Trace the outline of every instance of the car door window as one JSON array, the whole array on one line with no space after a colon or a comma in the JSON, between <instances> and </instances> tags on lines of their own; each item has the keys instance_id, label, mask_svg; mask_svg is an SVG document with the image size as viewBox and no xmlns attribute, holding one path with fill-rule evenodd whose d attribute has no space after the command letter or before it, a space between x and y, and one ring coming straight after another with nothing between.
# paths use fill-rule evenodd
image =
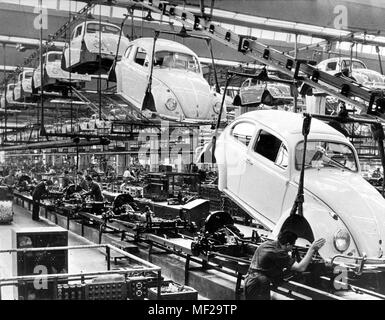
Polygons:
<instances>
[{"instance_id":1,"label":"car door window","mask_svg":"<svg viewBox=\"0 0 385 320\"><path fill-rule=\"evenodd\" d=\"M81 25L79 26L78 26L75 36L75 38L79 37L80 35L81 37L83 26Z\"/></svg>"},{"instance_id":2,"label":"car door window","mask_svg":"<svg viewBox=\"0 0 385 320\"><path fill-rule=\"evenodd\" d=\"M261 130L259 134L253 149L255 152L275 163L283 167L287 166L287 151L286 147L281 149L281 147L283 144L281 140L275 136L264 130Z\"/></svg>"},{"instance_id":3,"label":"car door window","mask_svg":"<svg viewBox=\"0 0 385 320\"><path fill-rule=\"evenodd\" d=\"M282 168L287 168L288 166L288 151L285 145L282 142L280 149L279 149L277 157L275 161L275 164Z\"/></svg>"},{"instance_id":4,"label":"car door window","mask_svg":"<svg viewBox=\"0 0 385 320\"><path fill-rule=\"evenodd\" d=\"M231 133L232 137L238 141L246 146L248 146L253 135L256 129L256 127L254 123L248 122L244 121L246 122L240 122L238 123L232 128Z\"/></svg>"},{"instance_id":5,"label":"car door window","mask_svg":"<svg viewBox=\"0 0 385 320\"><path fill-rule=\"evenodd\" d=\"M250 85L250 79L246 79L248 80L244 81L241 87L244 89L249 87Z\"/></svg>"},{"instance_id":6,"label":"car door window","mask_svg":"<svg viewBox=\"0 0 385 320\"><path fill-rule=\"evenodd\" d=\"M134 61L138 64L142 66L145 66L145 63L147 55L146 50L140 47L137 50Z\"/></svg>"}]
</instances>

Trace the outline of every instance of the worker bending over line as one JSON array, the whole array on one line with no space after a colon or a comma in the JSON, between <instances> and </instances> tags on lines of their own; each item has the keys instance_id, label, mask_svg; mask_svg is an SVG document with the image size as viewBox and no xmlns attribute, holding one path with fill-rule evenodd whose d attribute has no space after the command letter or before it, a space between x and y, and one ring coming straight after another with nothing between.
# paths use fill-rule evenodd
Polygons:
<instances>
[{"instance_id":1,"label":"worker bending over line","mask_svg":"<svg viewBox=\"0 0 385 320\"><path fill-rule=\"evenodd\" d=\"M78 171L77 174L77 184L82 190L87 191L89 190L88 184L85 179L83 173L84 172Z\"/></svg>"},{"instance_id":2,"label":"worker bending over line","mask_svg":"<svg viewBox=\"0 0 385 320\"><path fill-rule=\"evenodd\" d=\"M103 197L100 185L98 183L94 182L92 177L87 175L86 180L88 184L88 189L89 191L82 194L84 196L90 195L95 200L93 201L102 202L104 201L104 197Z\"/></svg>"},{"instance_id":3,"label":"worker bending over line","mask_svg":"<svg viewBox=\"0 0 385 320\"><path fill-rule=\"evenodd\" d=\"M271 300L271 294L270 290L271 284L276 287L283 281L285 269L299 272L305 272L312 259L313 254L321 248L325 244L326 240L322 238L317 240L312 243L305 256L300 262L296 262L288 253L292 251L298 236L294 233L290 231L283 231L278 236L278 241L266 241L257 248L253 256L248 273L245 279L245 300Z\"/></svg>"}]
</instances>

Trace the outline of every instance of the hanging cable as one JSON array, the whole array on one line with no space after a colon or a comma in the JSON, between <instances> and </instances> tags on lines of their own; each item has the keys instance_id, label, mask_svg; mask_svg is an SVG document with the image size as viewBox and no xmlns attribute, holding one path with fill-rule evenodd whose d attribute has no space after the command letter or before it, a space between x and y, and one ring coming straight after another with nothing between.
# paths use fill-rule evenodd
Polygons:
<instances>
[{"instance_id":1,"label":"hanging cable","mask_svg":"<svg viewBox=\"0 0 385 320\"><path fill-rule=\"evenodd\" d=\"M44 136L46 133L44 125L44 95L43 91L44 71L44 66L45 68L43 61L43 9L42 0L39 0L40 14L40 65L41 71L40 75L41 87L41 107L40 128L40 136ZM47 54L45 58L47 59Z\"/></svg>"},{"instance_id":2,"label":"hanging cable","mask_svg":"<svg viewBox=\"0 0 385 320\"><path fill-rule=\"evenodd\" d=\"M70 96L70 118L71 116L70 131L72 134L73 130L73 99L72 80L72 68L70 68L69 72L69 76ZM68 57L69 55L69 61L70 65L72 65L71 62L72 57L71 48L71 30L72 6L71 7L72 2L70 1L69 5L69 9L68 13L69 13L68 19L69 17L68 34L69 51Z\"/></svg>"},{"instance_id":3,"label":"hanging cable","mask_svg":"<svg viewBox=\"0 0 385 320\"><path fill-rule=\"evenodd\" d=\"M98 86L99 106L99 119L101 122L102 118L102 105L101 86L101 79L102 73L101 75L102 69L102 55L101 51L102 41L102 36L101 13L101 5L99 5L99 69Z\"/></svg>"},{"instance_id":4,"label":"hanging cable","mask_svg":"<svg viewBox=\"0 0 385 320\"><path fill-rule=\"evenodd\" d=\"M4 112L5 110L4 117L4 126L5 128L3 132L4 134L3 143L7 141L7 108L8 104L7 99L7 88L8 84L7 81L6 62L6 45L7 44L3 43L3 52L4 58L3 56L4 62L3 61L4 67L4 90Z\"/></svg>"}]
</instances>

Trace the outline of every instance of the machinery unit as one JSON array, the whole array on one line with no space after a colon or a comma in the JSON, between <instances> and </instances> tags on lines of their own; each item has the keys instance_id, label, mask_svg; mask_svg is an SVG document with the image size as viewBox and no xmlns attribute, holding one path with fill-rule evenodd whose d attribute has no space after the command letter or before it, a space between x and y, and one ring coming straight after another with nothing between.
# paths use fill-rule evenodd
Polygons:
<instances>
[{"instance_id":1,"label":"machinery unit","mask_svg":"<svg viewBox=\"0 0 385 320\"><path fill-rule=\"evenodd\" d=\"M128 292L128 298L134 300L144 300L148 295L148 282L146 278L140 277L136 277L138 278L133 278L128 280L127 282Z\"/></svg>"},{"instance_id":2,"label":"machinery unit","mask_svg":"<svg viewBox=\"0 0 385 320\"><path fill-rule=\"evenodd\" d=\"M42 274L50 274L67 273L68 269L68 252L66 249L60 250L46 250L47 247L63 247L68 246L68 232L60 227L43 227L39 228L33 228L13 229L12 236L13 248L21 249L32 248L42 248L42 251L25 252L18 252L13 254L13 272L15 276L20 276ZM20 284L17 289L15 286L14 295L20 300L30 300L53 299L56 289L51 281L45 284L43 280L40 285L36 286L32 283Z\"/></svg>"},{"instance_id":3,"label":"machinery unit","mask_svg":"<svg viewBox=\"0 0 385 320\"><path fill-rule=\"evenodd\" d=\"M13 195L11 189L5 186L0 186L0 224L12 223L13 219Z\"/></svg>"}]
</instances>

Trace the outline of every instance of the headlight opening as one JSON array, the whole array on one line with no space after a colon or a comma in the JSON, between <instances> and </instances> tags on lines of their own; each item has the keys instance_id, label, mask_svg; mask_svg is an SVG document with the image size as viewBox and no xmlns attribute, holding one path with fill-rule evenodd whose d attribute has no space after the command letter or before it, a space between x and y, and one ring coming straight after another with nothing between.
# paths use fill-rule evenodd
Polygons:
<instances>
[{"instance_id":1,"label":"headlight opening","mask_svg":"<svg viewBox=\"0 0 385 320\"><path fill-rule=\"evenodd\" d=\"M337 251L341 252L341 253L345 251L349 248L350 242L351 241L350 236L347 230L340 229L335 233L333 242L335 247Z\"/></svg>"},{"instance_id":2,"label":"headlight opening","mask_svg":"<svg viewBox=\"0 0 385 320\"><path fill-rule=\"evenodd\" d=\"M213 111L217 114L221 113L220 112L221 104L221 102L217 101L219 102L216 102L213 106Z\"/></svg>"},{"instance_id":3,"label":"headlight opening","mask_svg":"<svg viewBox=\"0 0 385 320\"><path fill-rule=\"evenodd\" d=\"M173 111L176 109L177 105L177 103L175 99L174 98L170 98L166 101L165 105L168 110Z\"/></svg>"}]
</instances>

